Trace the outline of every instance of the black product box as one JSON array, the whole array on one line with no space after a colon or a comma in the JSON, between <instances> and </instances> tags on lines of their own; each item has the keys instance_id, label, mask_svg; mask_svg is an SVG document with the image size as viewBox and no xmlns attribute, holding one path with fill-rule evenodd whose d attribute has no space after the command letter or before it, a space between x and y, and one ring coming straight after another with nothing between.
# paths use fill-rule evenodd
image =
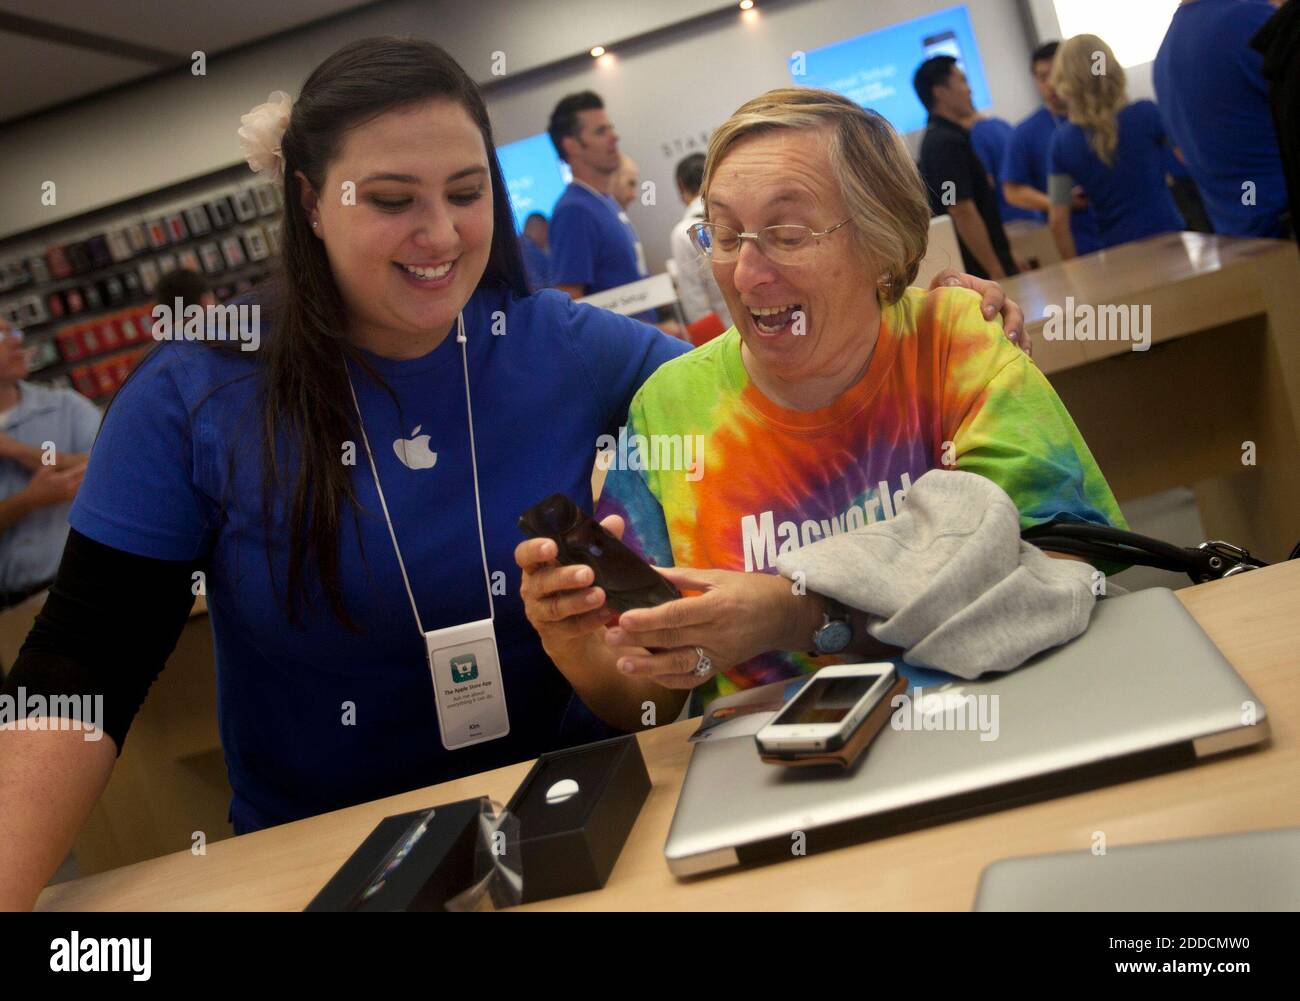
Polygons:
<instances>
[{"instance_id":1,"label":"black product box","mask_svg":"<svg viewBox=\"0 0 1300 1001\"><path fill-rule=\"evenodd\" d=\"M441 911L449 900L475 883L475 853L481 811L489 804L481 797L384 818L307 906L305 911Z\"/></svg>"},{"instance_id":2,"label":"black product box","mask_svg":"<svg viewBox=\"0 0 1300 1001\"><path fill-rule=\"evenodd\" d=\"M636 737L629 735L541 755L517 790L505 810L518 821L518 845L509 845L508 851L518 850L522 884L522 904L604 887L652 785Z\"/></svg>"}]
</instances>

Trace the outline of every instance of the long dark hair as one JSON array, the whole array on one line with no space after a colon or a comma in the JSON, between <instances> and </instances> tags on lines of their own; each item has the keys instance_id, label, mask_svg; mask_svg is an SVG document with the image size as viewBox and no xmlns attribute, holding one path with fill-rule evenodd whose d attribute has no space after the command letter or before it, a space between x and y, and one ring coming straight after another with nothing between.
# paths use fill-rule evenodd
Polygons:
<instances>
[{"instance_id":1,"label":"long dark hair","mask_svg":"<svg viewBox=\"0 0 1300 1001\"><path fill-rule=\"evenodd\" d=\"M281 265L265 296L270 327L260 352L262 386L263 515L269 531L276 510L288 521L289 555L285 596L287 614L293 622L308 599L306 580L315 569L332 613L347 626L355 627L344 605L340 568L340 526L348 506L356 519L359 511L349 468L340 459L344 441L360 441L347 378L346 359L352 357L379 379L346 339L347 313L321 241L315 237L300 201L296 172L301 171L318 193L322 191L328 166L338 153L347 130L390 111L433 99L448 99L462 106L480 129L486 149L494 203L494 229L488 262L479 287L496 286L519 296L528 294L508 193L496 154L485 103L474 81L446 51L429 41L379 36L348 44L324 60L304 82L282 139L284 212ZM278 448L283 443L297 468L291 488L287 481Z\"/></svg>"}]
</instances>

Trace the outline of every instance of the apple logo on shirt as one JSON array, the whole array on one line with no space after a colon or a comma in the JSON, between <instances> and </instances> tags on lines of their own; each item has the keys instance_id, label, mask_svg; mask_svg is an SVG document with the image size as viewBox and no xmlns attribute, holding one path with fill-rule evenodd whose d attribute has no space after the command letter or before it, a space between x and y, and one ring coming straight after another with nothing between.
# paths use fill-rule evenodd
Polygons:
<instances>
[{"instance_id":1,"label":"apple logo on shirt","mask_svg":"<svg viewBox=\"0 0 1300 1001\"><path fill-rule=\"evenodd\" d=\"M430 434L419 434L422 425L417 425L413 428L410 439L399 438L393 442L393 449L400 462L408 468L413 470L433 468L437 460L437 454L429 448Z\"/></svg>"}]
</instances>

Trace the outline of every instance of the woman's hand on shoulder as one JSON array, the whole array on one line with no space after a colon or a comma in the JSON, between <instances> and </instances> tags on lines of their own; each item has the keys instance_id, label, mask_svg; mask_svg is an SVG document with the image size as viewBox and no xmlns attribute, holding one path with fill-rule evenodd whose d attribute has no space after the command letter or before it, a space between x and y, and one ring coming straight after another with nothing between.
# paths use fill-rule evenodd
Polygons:
<instances>
[{"instance_id":1,"label":"woman's hand on shoulder","mask_svg":"<svg viewBox=\"0 0 1300 1001\"><path fill-rule=\"evenodd\" d=\"M1018 304L1009 298L997 282L976 277L950 268L942 271L936 275L929 286L929 290L945 287L964 287L977 293L982 297L981 308L982 315L989 321L1000 314L1007 338L1031 357L1033 347L1031 338L1025 328L1024 315Z\"/></svg>"}]
</instances>

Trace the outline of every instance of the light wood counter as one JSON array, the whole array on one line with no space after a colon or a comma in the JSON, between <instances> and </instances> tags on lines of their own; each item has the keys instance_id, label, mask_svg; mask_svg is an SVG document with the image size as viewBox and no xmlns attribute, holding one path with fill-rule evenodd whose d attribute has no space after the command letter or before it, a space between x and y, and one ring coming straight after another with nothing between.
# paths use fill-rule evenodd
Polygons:
<instances>
[{"instance_id":1,"label":"light wood counter","mask_svg":"<svg viewBox=\"0 0 1300 1001\"><path fill-rule=\"evenodd\" d=\"M1052 381L1121 502L1178 486L1193 486L1207 535L1240 544L1270 561L1281 560L1300 537L1300 256L1294 242L1181 233L1159 236L1029 272L1005 282L1006 291L1024 309L1037 363ZM1044 327L1050 309L1118 307L1150 309L1150 350L1133 352L1131 341L1047 340Z\"/></svg>"},{"instance_id":2,"label":"light wood counter","mask_svg":"<svg viewBox=\"0 0 1300 1001\"><path fill-rule=\"evenodd\" d=\"M1300 825L1300 620L1300 561L1180 591L1179 598L1249 683L1268 710L1273 736L1265 746L1179 771L771 865L682 882L670 875L662 851L690 752L686 739L696 721L680 722L640 735L653 788L605 889L531 905L531 909L969 909L982 868L996 860L1020 854L1090 848L1094 831L1104 831L1109 845ZM484 794L505 802L531 765L527 762L210 845L204 857L185 851L46 889L37 906L47 910L228 910L301 909L383 816Z\"/></svg>"}]
</instances>

